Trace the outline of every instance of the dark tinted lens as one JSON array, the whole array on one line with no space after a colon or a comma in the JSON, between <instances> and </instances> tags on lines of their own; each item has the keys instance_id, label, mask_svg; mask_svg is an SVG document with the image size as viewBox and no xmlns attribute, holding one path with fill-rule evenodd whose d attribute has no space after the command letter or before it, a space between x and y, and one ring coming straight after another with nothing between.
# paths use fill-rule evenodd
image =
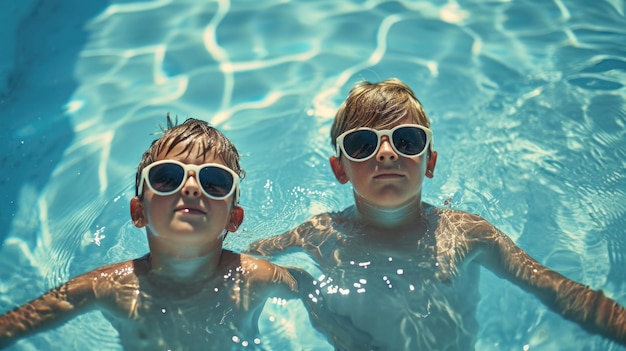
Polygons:
<instances>
[{"instance_id":1,"label":"dark tinted lens","mask_svg":"<svg viewBox=\"0 0 626 351\"><path fill-rule=\"evenodd\" d=\"M148 180L154 190L162 192L169 192L177 188L183 180L184 176L184 169L180 165L169 163L161 164L154 167L149 171Z\"/></svg>"},{"instance_id":2,"label":"dark tinted lens","mask_svg":"<svg viewBox=\"0 0 626 351\"><path fill-rule=\"evenodd\" d=\"M375 152L377 145L378 141L378 137L373 131L365 130L359 130L349 134L344 137L343 142L344 149L348 156L357 159L362 159L367 157L371 155Z\"/></svg>"},{"instance_id":3,"label":"dark tinted lens","mask_svg":"<svg viewBox=\"0 0 626 351\"><path fill-rule=\"evenodd\" d=\"M216 197L223 197L231 191L234 181L232 174L225 170L217 167L206 167L200 170L199 181L204 190L209 194Z\"/></svg>"},{"instance_id":4,"label":"dark tinted lens","mask_svg":"<svg viewBox=\"0 0 626 351\"><path fill-rule=\"evenodd\" d=\"M421 129L413 127L403 127L394 131L392 136L394 145L398 151L407 155L416 155L423 151L426 146L427 139L425 131Z\"/></svg>"}]
</instances>

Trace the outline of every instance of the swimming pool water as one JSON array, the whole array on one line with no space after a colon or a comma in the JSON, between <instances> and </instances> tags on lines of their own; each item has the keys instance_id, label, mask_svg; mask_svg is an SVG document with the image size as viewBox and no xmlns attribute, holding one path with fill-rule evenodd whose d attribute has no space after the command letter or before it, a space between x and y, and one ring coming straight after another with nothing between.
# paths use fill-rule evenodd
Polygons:
<instances>
[{"instance_id":1,"label":"swimming pool water","mask_svg":"<svg viewBox=\"0 0 626 351\"><path fill-rule=\"evenodd\" d=\"M21 304L75 275L108 263L134 258L146 252L145 234L130 224L128 203L133 194L134 169L168 112L182 120L191 116L212 121L238 146L247 175L241 186L246 219L238 232L229 236L228 247L241 250L257 239L281 233L316 213L343 208L351 203L351 188L337 184L327 163L331 151L328 134L334 112L355 82L399 77L412 87L430 115L439 157L435 178L425 183L424 200L439 206L449 206L482 215L515 239L516 243L545 265L626 304L625 242L626 76L626 5L622 0L486 1L224 1L10 1L2 17L3 49L0 58L0 111L3 116L0 191L0 311ZM537 299L485 271L482 277L477 350L626 350L585 331L547 310ZM60 339L68 349L115 349L112 331L97 312L12 346L11 350L54 349Z\"/></svg>"}]
</instances>

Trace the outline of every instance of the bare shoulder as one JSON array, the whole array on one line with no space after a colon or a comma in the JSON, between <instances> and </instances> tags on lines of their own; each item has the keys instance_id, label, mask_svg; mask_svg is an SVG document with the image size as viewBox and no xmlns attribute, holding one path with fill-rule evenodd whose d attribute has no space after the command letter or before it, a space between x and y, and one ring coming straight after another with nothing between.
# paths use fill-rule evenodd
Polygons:
<instances>
[{"instance_id":1,"label":"bare shoulder","mask_svg":"<svg viewBox=\"0 0 626 351\"><path fill-rule=\"evenodd\" d=\"M494 226L481 216L469 212L444 208L438 208L432 207L429 213L429 220L435 222L439 232L453 233L476 239L483 238L488 238L499 232Z\"/></svg>"},{"instance_id":2,"label":"bare shoulder","mask_svg":"<svg viewBox=\"0 0 626 351\"><path fill-rule=\"evenodd\" d=\"M100 267L71 279L60 288L74 299L80 299L88 296L92 296L104 306L116 306L120 304L116 302L123 295L134 296L140 285L138 275L146 274L147 270L147 259L141 257L140 259L125 261Z\"/></svg>"},{"instance_id":3,"label":"bare shoulder","mask_svg":"<svg viewBox=\"0 0 626 351\"><path fill-rule=\"evenodd\" d=\"M100 279L105 279L117 281L124 281L129 279L133 279L137 276L148 274L149 268L149 262L147 256L144 257L103 266L95 269L87 274L85 275L91 276L95 279L102 278Z\"/></svg>"},{"instance_id":4,"label":"bare shoulder","mask_svg":"<svg viewBox=\"0 0 626 351\"><path fill-rule=\"evenodd\" d=\"M92 273L98 274L117 275L122 275L130 271L134 271L134 264L135 260L130 260L102 266L93 270Z\"/></svg>"}]
</instances>

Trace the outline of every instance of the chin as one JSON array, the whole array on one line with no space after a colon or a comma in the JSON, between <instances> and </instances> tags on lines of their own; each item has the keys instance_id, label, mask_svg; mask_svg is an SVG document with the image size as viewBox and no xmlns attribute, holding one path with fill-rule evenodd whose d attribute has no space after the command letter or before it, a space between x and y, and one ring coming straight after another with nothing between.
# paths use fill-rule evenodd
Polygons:
<instances>
[{"instance_id":1,"label":"chin","mask_svg":"<svg viewBox=\"0 0 626 351\"><path fill-rule=\"evenodd\" d=\"M417 197L406 198L402 198L394 197L395 198L385 199L379 200L376 206L382 209L387 210L394 210L402 208L410 205L418 201Z\"/></svg>"}]
</instances>

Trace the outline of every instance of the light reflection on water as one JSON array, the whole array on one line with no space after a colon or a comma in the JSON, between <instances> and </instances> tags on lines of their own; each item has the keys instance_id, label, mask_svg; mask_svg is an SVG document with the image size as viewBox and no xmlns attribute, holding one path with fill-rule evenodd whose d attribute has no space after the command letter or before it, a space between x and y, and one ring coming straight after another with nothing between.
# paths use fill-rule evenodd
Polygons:
<instances>
[{"instance_id":1,"label":"light reflection on water","mask_svg":"<svg viewBox=\"0 0 626 351\"><path fill-rule=\"evenodd\" d=\"M432 119L439 159L434 180L426 182L424 197L429 202L478 213L505 231L535 258L570 277L600 289L625 304L624 241L626 126L626 73L624 2L611 0L590 3L580 0L545 2L540 5L532 1L368 1L216 2L175 1L101 3L89 13L77 2L43 6L14 27L27 59L14 63L13 77L23 77L3 90L2 110L9 116L6 155L1 159L11 176L0 183L11 216L0 217L7 228L0 258L1 306L13 306L85 270L145 253L144 235L128 222L128 203L133 191L134 169L168 111L182 120L190 116L211 120L237 144L248 174L242 185L242 201L247 217L238 233L230 235L228 246L240 250L254 240L285 231L315 213L341 209L351 202L350 188L337 185L327 164L329 127L334 112L354 82L399 77L413 87ZM535 299L487 274L482 274L479 349L514 348L527 344L555 347L554 335L566 335L557 345L570 349L608 347L605 340L580 336L577 328L550 314ZM76 330L77 322L33 340L45 346L58 335L72 335L78 348L99 334L100 330ZM71 22L84 29L85 43L75 42L61 20L75 13L79 5L86 15ZM66 57L35 39L33 32L65 47Z\"/></svg>"}]
</instances>

